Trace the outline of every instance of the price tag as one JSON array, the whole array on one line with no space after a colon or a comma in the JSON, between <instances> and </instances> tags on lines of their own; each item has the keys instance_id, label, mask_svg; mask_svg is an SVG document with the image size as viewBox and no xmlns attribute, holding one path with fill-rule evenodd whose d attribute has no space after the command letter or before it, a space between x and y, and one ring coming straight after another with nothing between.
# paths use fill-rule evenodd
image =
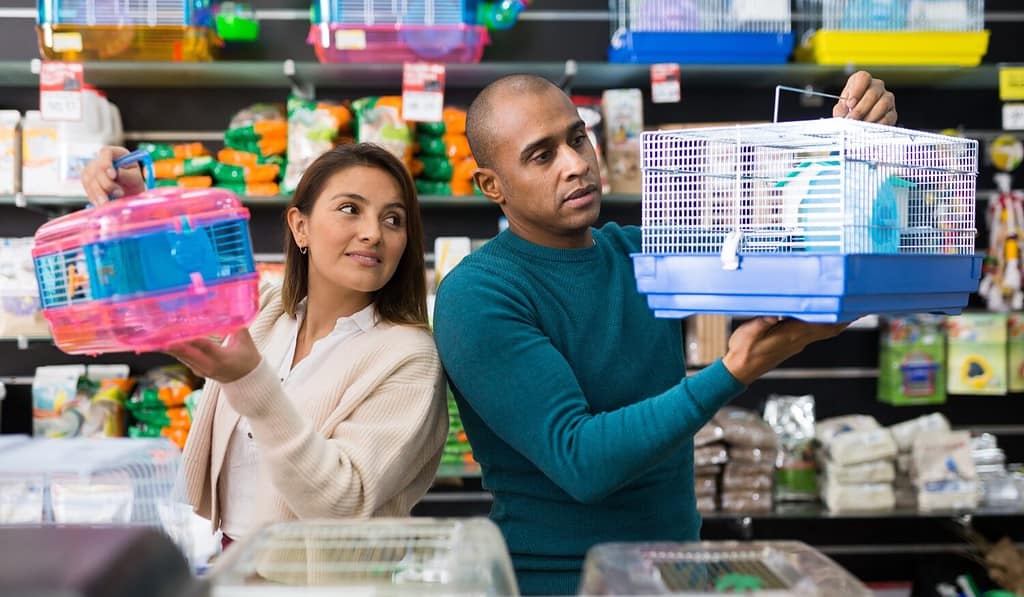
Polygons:
<instances>
[{"instance_id":1,"label":"price tag","mask_svg":"<svg viewBox=\"0 0 1024 597\"><path fill-rule=\"evenodd\" d=\"M83 63L47 62L42 62L40 72L40 111L43 119L54 121L73 121L82 119L82 91L84 72Z\"/></svg>"},{"instance_id":2,"label":"price tag","mask_svg":"<svg viewBox=\"0 0 1024 597\"><path fill-rule=\"evenodd\" d=\"M1020 103L1008 103L1003 105L1003 124L1002 128L1005 130L1024 130L1024 104Z\"/></svg>"},{"instance_id":3,"label":"price tag","mask_svg":"<svg viewBox=\"0 0 1024 597\"><path fill-rule=\"evenodd\" d=\"M1000 100L1004 101L1017 101L1024 100L1024 67L1001 67L999 75Z\"/></svg>"},{"instance_id":4,"label":"price tag","mask_svg":"<svg viewBox=\"0 0 1024 597\"><path fill-rule=\"evenodd\" d=\"M364 30L339 30L335 32L335 47L340 50L365 50L367 45L366 42L366 34Z\"/></svg>"},{"instance_id":5,"label":"price tag","mask_svg":"<svg viewBox=\"0 0 1024 597\"><path fill-rule=\"evenodd\" d=\"M444 97L445 68L444 64L422 63L405 63L403 70L402 115L403 120L421 122L438 122L442 120Z\"/></svg>"},{"instance_id":6,"label":"price tag","mask_svg":"<svg viewBox=\"0 0 1024 597\"><path fill-rule=\"evenodd\" d=\"M677 103L681 101L680 66L675 63L667 63L663 64L654 64L650 66L651 80L651 95L653 103Z\"/></svg>"},{"instance_id":7,"label":"price tag","mask_svg":"<svg viewBox=\"0 0 1024 597\"><path fill-rule=\"evenodd\" d=\"M739 21L751 21L788 22L790 18L790 5L788 0L733 0L732 13L733 18Z\"/></svg>"}]
</instances>

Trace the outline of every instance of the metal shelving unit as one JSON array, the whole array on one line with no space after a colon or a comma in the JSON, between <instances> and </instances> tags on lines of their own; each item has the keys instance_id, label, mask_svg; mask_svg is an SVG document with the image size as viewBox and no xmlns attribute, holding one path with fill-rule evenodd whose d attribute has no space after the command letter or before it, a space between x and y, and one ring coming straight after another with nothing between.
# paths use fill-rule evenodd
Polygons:
<instances>
[{"instance_id":1,"label":"metal shelving unit","mask_svg":"<svg viewBox=\"0 0 1024 597\"><path fill-rule=\"evenodd\" d=\"M279 88L310 86L337 89L367 89L395 87L401 82L402 64L328 64L287 61L228 61L201 63L95 62L84 65L88 83L104 88L122 87L195 88ZM479 88L502 76L519 73L531 73L555 80L571 79L573 87L596 89L650 85L649 65L567 61L563 62L488 62L476 64L449 64L446 68L446 86L458 88ZM744 88L781 84L800 86L841 86L857 66L836 67L794 63L775 65L682 65L681 78L686 86ZM871 73L892 85L941 89L998 89L999 65L987 64L971 68L936 66L893 67L871 66ZM38 85L38 60L28 61L0 61L0 86L32 87Z\"/></svg>"},{"instance_id":2,"label":"metal shelving unit","mask_svg":"<svg viewBox=\"0 0 1024 597\"><path fill-rule=\"evenodd\" d=\"M18 195L0 195L0 205L13 205L21 207L33 207L58 210L65 209L76 209L86 206L86 197L32 195L16 194ZM418 198L422 207L471 208L496 208L491 202L480 196L440 196L422 195ZM285 207L290 200L290 196L246 196L241 198L243 204L252 207ZM604 204L625 205L640 205L640 195L606 195L601 199Z\"/></svg>"}]
</instances>

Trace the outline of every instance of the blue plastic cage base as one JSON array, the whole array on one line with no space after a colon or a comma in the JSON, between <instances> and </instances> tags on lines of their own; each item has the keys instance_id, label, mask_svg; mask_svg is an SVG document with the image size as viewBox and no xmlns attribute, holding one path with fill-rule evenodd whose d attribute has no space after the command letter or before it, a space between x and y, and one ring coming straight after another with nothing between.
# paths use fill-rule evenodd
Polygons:
<instances>
[{"instance_id":1,"label":"blue plastic cage base","mask_svg":"<svg viewBox=\"0 0 1024 597\"><path fill-rule=\"evenodd\" d=\"M739 33L665 32L627 31L614 39L608 54L610 63L650 63L673 62L688 64L778 64L787 62L794 46L794 36L790 33Z\"/></svg>"},{"instance_id":2,"label":"blue plastic cage base","mask_svg":"<svg viewBox=\"0 0 1024 597\"><path fill-rule=\"evenodd\" d=\"M846 322L871 314L941 313L958 314L966 306L971 293L977 290L981 274L982 257L978 255L865 255L779 254L742 256L738 270L724 270L719 255L653 255L633 254L638 291L647 296L650 307L659 318L684 318L692 314L709 313L749 316L785 316L812 322Z\"/></svg>"}]
</instances>

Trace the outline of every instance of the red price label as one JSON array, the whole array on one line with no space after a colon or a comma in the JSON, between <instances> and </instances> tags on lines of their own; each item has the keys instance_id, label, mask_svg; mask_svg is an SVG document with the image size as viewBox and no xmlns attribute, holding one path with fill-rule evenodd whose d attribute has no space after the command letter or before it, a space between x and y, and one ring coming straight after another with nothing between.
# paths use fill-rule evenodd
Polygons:
<instances>
[{"instance_id":1,"label":"red price label","mask_svg":"<svg viewBox=\"0 0 1024 597\"><path fill-rule=\"evenodd\" d=\"M666 63L662 64L654 64L650 66L651 80L651 95L653 103L677 103L681 101L680 66L675 63Z\"/></svg>"},{"instance_id":2,"label":"red price label","mask_svg":"<svg viewBox=\"0 0 1024 597\"><path fill-rule=\"evenodd\" d=\"M437 122L442 120L444 96L445 68L444 64L422 63L405 63L403 71L402 116L405 121L428 122Z\"/></svg>"},{"instance_id":3,"label":"red price label","mask_svg":"<svg viewBox=\"0 0 1024 597\"><path fill-rule=\"evenodd\" d=\"M49 62L42 62L40 72L40 111L44 120L64 120L73 121L82 119L82 93L84 70L82 63Z\"/></svg>"}]
</instances>

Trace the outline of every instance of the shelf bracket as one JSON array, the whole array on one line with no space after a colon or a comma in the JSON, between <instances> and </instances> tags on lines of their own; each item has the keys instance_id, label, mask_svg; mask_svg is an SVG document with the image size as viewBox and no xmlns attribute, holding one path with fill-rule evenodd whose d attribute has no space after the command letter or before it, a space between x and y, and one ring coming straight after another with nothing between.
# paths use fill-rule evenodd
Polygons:
<instances>
[{"instance_id":1,"label":"shelf bracket","mask_svg":"<svg viewBox=\"0 0 1024 597\"><path fill-rule=\"evenodd\" d=\"M741 516L733 520L733 523L742 541L751 541L754 535L753 526L753 519L749 516Z\"/></svg>"},{"instance_id":2,"label":"shelf bracket","mask_svg":"<svg viewBox=\"0 0 1024 597\"><path fill-rule=\"evenodd\" d=\"M298 76L295 61L291 59L288 59L283 62L283 74L289 81L291 85L291 93L305 100L314 100L316 91L313 83L308 81L302 81Z\"/></svg>"}]
</instances>

